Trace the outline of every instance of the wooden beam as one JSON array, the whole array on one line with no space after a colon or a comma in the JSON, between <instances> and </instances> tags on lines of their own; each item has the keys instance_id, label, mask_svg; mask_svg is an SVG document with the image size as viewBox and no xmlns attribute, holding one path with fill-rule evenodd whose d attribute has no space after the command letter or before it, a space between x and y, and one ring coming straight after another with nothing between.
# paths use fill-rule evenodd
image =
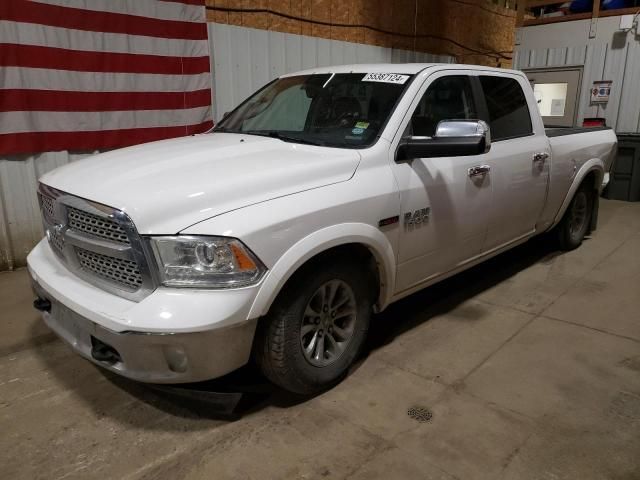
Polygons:
<instances>
[{"instance_id":1,"label":"wooden beam","mask_svg":"<svg viewBox=\"0 0 640 480\"><path fill-rule=\"evenodd\" d=\"M556 17L537 18L533 19L525 20L524 26L531 26L548 24L553 23L557 23L578 20L583 20L592 18L593 12L574 14ZM629 8L611 10L605 10L598 13L600 18L613 16L632 15L638 13L638 7L631 7Z\"/></svg>"},{"instance_id":2,"label":"wooden beam","mask_svg":"<svg viewBox=\"0 0 640 480\"><path fill-rule=\"evenodd\" d=\"M592 18L598 18L600 13L600 1L594 1L593 3Z\"/></svg>"},{"instance_id":3,"label":"wooden beam","mask_svg":"<svg viewBox=\"0 0 640 480\"><path fill-rule=\"evenodd\" d=\"M528 0L527 3L527 8L531 8L538 7L553 5L564 3L565 2L554 0Z\"/></svg>"},{"instance_id":4,"label":"wooden beam","mask_svg":"<svg viewBox=\"0 0 640 480\"><path fill-rule=\"evenodd\" d=\"M562 16L552 17L537 18L525 21L523 26L531 26L540 25L578 20L591 19L591 13L586 13L582 13Z\"/></svg>"}]
</instances>

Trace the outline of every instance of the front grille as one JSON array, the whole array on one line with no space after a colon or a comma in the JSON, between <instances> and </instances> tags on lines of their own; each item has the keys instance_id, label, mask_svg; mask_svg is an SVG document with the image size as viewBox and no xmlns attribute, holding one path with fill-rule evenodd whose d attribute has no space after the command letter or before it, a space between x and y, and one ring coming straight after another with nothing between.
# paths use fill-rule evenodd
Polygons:
<instances>
[{"instance_id":1,"label":"front grille","mask_svg":"<svg viewBox=\"0 0 640 480\"><path fill-rule=\"evenodd\" d=\"M75 252L81 267L86 271L90 272L108 281L114 282L131 290L137 290L142 284L142 277L136 262L124 259L117 258L100 254L76 247Z\"/></svg>"},{"instance_id":2,"label":"front grille","mask_svg":"<svg viewBox=\"0 0 640 480\"><path fill-rule=\"evenodd\" d=\"M46 216L51 220L55 220L56 216L55 213L54 200L48 196L40 195L40 197L42 204L43 210Z\"/></svg>"},{"instance_id":3,"label":"front grille","mask_svg":"<svg viewBox=\"0 0 640 480\"><path fill-rule=\"evenodd\" d=\"M67 194L41 184L39 190L40 203L46 232L51 249L57 254L68 269L86 281L114 294L136 301L141 300L152 292L155 286L144 251L145 247L130 218L123 212Z\"/></svg>"},{"instance_id":4,"label":"front grille","mask_svg":"<svg viewBox=\"0 0 640 480\"><path fill-rule=\"evenodd\" d=\"M123 244L129 244L130 242L126 233L122 227L115 221L110 218L98 216L78 209L73 207L67 207L67 212L69 228L73 230L88 234L93 236Z\"/></svg>"},{"instance_id":5,"label":"front grille","mask_svg":"<svg viewBox=\"0 0 640 480\"><path fill-rule=\"evenodd\" d=\"M49 228L47 235L48 239L54 250L59 254L63 254L64 247L65 243L64 242L64 238L57 232L55 228Z\"/></svg>"}]
</instances>

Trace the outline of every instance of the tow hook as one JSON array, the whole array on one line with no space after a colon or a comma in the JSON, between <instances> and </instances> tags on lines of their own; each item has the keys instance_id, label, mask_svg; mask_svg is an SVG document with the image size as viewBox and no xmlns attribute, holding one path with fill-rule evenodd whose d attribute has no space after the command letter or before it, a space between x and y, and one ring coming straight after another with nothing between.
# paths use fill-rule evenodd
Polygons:
<instances>
[{"instance_id":1,"label":"tow hook","mask_svg":"<svg viewBox=\"0 0 640 480\"><path fill-rule=\"evenodd\" d=\"M91 337L91 345L92 343L91 356L96 360L111 365L122 361L120 354L114 348L107 344L92 336Z\"/></svg>"},{"instance_id":2,"label":"tow hook","mask_svg":"<svg viewBox=\"0 0 640 480\"><path fill-rule=\"evenodd\" d=\"M50 312L51 308L51 303L49 300L42 298L37 298L33 303L34 308L42 312Z\"/></svg>"}]
</instances>

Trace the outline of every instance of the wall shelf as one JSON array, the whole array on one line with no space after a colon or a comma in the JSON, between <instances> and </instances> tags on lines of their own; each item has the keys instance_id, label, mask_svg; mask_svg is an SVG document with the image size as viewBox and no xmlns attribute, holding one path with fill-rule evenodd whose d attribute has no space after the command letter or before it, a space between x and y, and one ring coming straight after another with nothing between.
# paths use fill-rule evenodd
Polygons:
<instances>
[{"instance_id":1,"label":"wall shelf","mask_svg":"<svg viewBox=\"0 0 640 480\"><path fill-rule=\"evenodd\" d=\"M530 19L525 19L523 25L524 26L544 25L547 24L571 21L589 19L595 16L590 12L583 13L580 13L554 17L549 17ZM640 7L633 7L629 8L599 11L598 17L605 17L637 14L640 10Z\"/></svg>"}]
</instances>

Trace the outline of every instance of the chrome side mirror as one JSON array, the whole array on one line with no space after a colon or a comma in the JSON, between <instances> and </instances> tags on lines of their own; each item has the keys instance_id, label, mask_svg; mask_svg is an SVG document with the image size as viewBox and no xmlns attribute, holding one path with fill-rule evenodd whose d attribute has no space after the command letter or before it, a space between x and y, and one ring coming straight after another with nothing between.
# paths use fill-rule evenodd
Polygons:
<instances>
[{"instance_id":1,"label":"chrome side mirror","mask_svg":"<svg viewBox=\"0 0 640 480\"><path fill-rule=\"evenodd\" d=\"M491 147L491 137L489 124L482 120L443 120L438 123L434 138L453 138L469 137L479 139L484 145L484 153L487 153ZM484 143L480 140L484 139Z\"/></svg>"},{"instance_id":2,"label":"chrome side mirror","mask_svg":"<svg viewBox=\"0 0 640 480\"><path fill-rule=\"evenodd\" d=\"M491 146L491 140L490 129L486 122L479 120L444 120L438 123L434 137L409 137L402 139L397 150L396 161L403 161L418 158L446 157L480 155L489 151Z\"/></svg>"}]
</instances>

